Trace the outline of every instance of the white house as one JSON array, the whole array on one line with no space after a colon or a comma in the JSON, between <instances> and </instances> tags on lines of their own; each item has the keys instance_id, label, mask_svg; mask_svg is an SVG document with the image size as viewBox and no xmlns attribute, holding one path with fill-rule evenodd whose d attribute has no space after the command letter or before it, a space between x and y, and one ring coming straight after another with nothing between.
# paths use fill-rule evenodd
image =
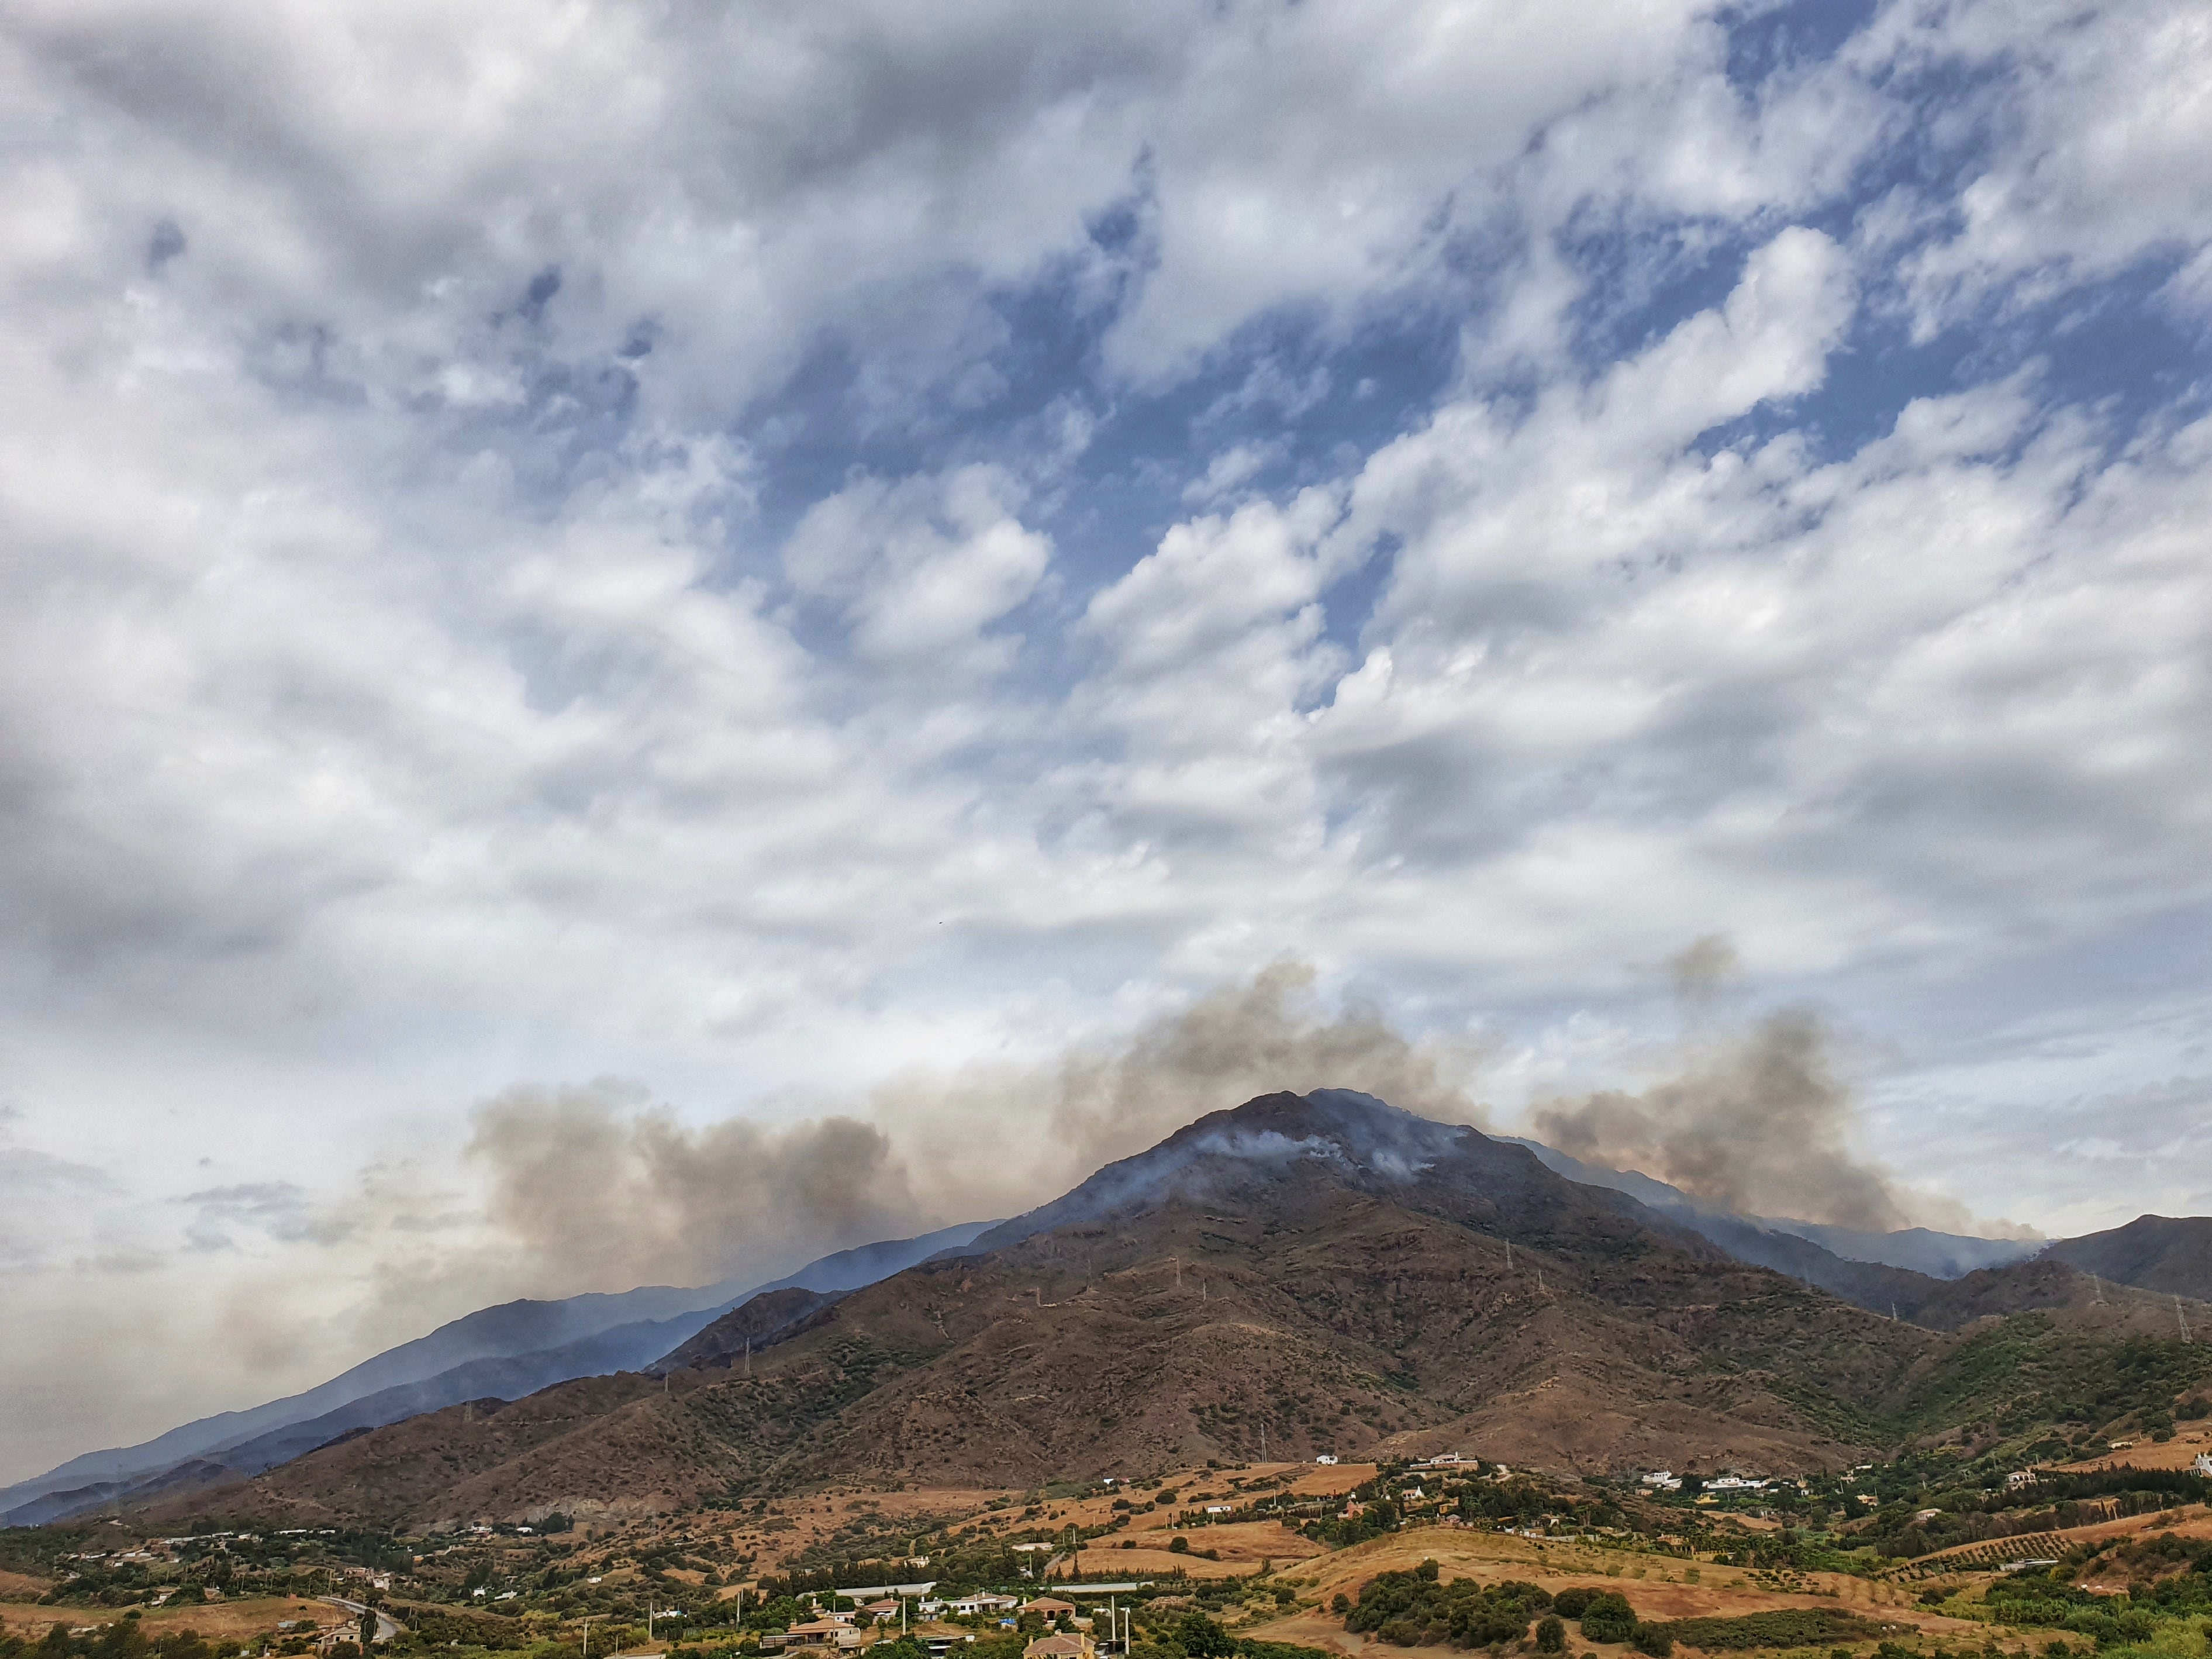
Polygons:
<instances>
[{"instance_id":1,"label":"white house","mask_svg":"<svg viewBox=\"0 0 2212 1659\"><path fill-rule=\"evenodd\" d=\"M2192 1472L2200 1475L2212 1477L2212 1452L2198 1453L2191 1466Z\"/></svg>"}]
</instances>

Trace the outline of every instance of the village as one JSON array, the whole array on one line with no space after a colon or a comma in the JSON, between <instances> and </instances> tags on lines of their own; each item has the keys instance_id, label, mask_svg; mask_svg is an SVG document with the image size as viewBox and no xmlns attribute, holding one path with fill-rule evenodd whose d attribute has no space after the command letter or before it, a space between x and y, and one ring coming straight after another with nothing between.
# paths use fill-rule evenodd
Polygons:
<instances>
[{"instance_id":1,"label":"village","mask_svg":"<svg viewBox=\"0 0 2212 1659\"><path fill-rule=\"evenodd\" d=\"M31 1530L0 1534L20 1551L0 1571L0 1644L36 1639L44 1659L270 1659L457 1653L464 1659L746 1659L788 1655L919 1659L1350 1659L1376 1646L1463 1645L1450 1631L1498 1629L1493 1589L1532 1618L1553 1600L1574 1608L1599 1584L1634 1610L1627 1626L1582 1620L1581 1659L1617 1659L1726 1624L1820 1635L1820 1658L1910 1641L1937 1654L1970 1638L1986 1652L1996 1590L2101 1553L2122 1564L2149 1538L2212 1556L2212 1520L2203 1504L2212 1455L2197 1440L2157 1447L2159 1468L2137 1469L2111 1445L2092 1461L1991 1474L1987 1492L1947 1490L1957 1457L1922 1455L1810 1477L1657 1468L1590 1480L1558 1479L1455 1451L1395 1463L1206 1464L1143 1479L1060 1483L1023 1491L832 1490L676 1515L546 1515L524 1522L480 1519L410 1536L366 1528L213 1526L136 1538L112 1520L64 1537L43 1560L21 1554ZM2094 1566L2101 1595L2124 1583L2124 1566ZM1364 1611L1377 1595L1413 1607L1404 1617Z\"/></svg>"}]
</instances>

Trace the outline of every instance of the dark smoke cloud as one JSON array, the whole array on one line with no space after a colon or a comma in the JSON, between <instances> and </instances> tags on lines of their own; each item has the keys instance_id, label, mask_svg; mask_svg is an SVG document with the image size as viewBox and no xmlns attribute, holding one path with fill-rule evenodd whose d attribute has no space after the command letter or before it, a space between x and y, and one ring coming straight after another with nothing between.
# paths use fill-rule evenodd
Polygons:
<instances>
[{"instance_id":1,"label":"dark smoke cloud","mask_svg":"<svg viewBox=\"0 0 2212 1659\"><path fill-rule=\"evenodd\" d=\"M698 1284L803 1261L860 1242L909 1235L922 1229L906 1168L882 1128L842 1115L776 1128L738 1119L690 1129L635 1085L606 1080L583 1086L511 1089L479 1108L468 1153L489 1172L488 1218L532 1266L533 1289L550 1293L626 1289L645 1283Z\"/></svg>"},{"instance_id":2,"label":"dark smoke cloud","mask_svg":"<svg viewBox=\"0 0 2212 1659\"><path fill-rule=\"evenodd\" d=\"M1742 1034L1691 1054L1680 1074L1638 1094L1605 1091L1574 1102L1552 1102L1532 1113L1535 1137L1585 1162L1644 1173L1672 1183L1701 1201L1740 1213L1784 1217L1880 1231L1912 1224L1911 1206L1887 1174L1853 1155L1847 1141L1856 1099L1834 1062L1831 1034L1817 1015L1802 1009L1770 1012ZM1697 967L1710 975L1720 953L1707 949Z\"/></svg>"}]
</instances>

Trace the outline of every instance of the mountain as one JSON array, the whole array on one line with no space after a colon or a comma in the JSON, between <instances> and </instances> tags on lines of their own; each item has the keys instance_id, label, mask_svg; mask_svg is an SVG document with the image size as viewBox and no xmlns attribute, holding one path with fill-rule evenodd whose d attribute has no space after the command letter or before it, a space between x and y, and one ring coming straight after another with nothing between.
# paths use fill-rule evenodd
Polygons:
<instances>
[{"instance_id":1,"label":"mountain","mask_svg":"<svg viewBox=\"0 0 2212 1659\"><path fill-rule=\"evenodd\" d=\"M1763 1224L1770 1229L1794 1232L1846 1260L1881 1264L1920 1273L1942 1279L1957 1279L1974 1272L2028 1260L2045 1248L2042 1239L1990 1239L1916 1227L1879 1233L1786 1218L1762 1218Z\"/></svg>"},{"instance_id":2,"label":"mountain","mask_svg":"<svg viewBox=\"0 0 2212 1659\"><path fill-rule=\"evenodd\" d=\"M2212 1217L2172 1218L2146 1214L2118 1228L2051 1244L2045 1255L2104 1279L2146 1290L2202 1300L2212 1300Z\"/></svg>"},{"instance_id":3,"label":"mountain","mask_svg":"<svg viewBox=\"0 0 2212 1659\"><path fill-rule=\"evenodd\" d=\"M732 1307L760 1291L797 1287L833 1294L866 1285L943 1250L964 1245L993 1223L968 1223L910 1239L872 1243L826 1256L769 1285L739 1287L734 1281L692 1290L654 1285L622 1293L592 1293L558 1301L515 1301L475 1312L375 1357L301 1395L189 1424L135 1448L83 1455L42 1475L0 1492L0 1525L33 1524L167 1487L154 1485L185 1463L213 1462L238 1475L259 1473L357 1429L381 1426L447 1406L488 1397L514 1399L573 1378L636 1369L664 1355Z\"/></svg>"},{"instance_id":4,"label":"mountain","mask_svg":"<svg viewBox=\"0 0 2212 1659\"><path fill-rule=\"evenodd\" d=\"M689 1370L727 1369L744 1361L756 1346L764 1348L789 1333L799 1322L834 1300L834 1296L795 1287L761 1293L720 1317L694 1336L643 1370L650 1376L665 1376Z\"/></svg>"},{"instance_id":5,"label":"mountain","mask_svg":"<svg viewBox=\"0 0 2212 1659\"><path fill-rule=\"evenodd\" d=\"M931 1260L818 1305L742 1304L646 1375L568 1382L517 1402L449 1407L330 1445L264 1474L152 1510L452 1522L475 1516L662 1510L726 1493L775 1492L830 1478L1001 1486L1060 1476L1145 1473L1199 1457L1283 1456L1463 1449L1510 1461L1578 1469L1738 1462L1762 1468L1832 1467L1876 1449L1862 1431L1942 1353L1951 1338L1858 1310L1796 1279L1747 1263L1623 1193L1566 1181L1529 1151L1340 1091L1269 1096L1199 1119L1146 1152L1101 1170L1068 1194ZM728 1362L752 1329L750 1372Z\"/></svg>"},{"instance_id":6,"label":"mountain","mask_svg":"<svg viewBox=\"0 0 2212 1659\"><path fill-rule=\"evenodd\" d=\"M1753 1235L1786 1234L1811 1242L1830 1255L1849 1262L1890 1267L1944 1280L2028 1258L2045 1248L2040 1241L1995 1240L1917 1228L1876 1233L1784 1218L1743 1217L1704 1204L1672 1185L1637 1171L1620 1171L1581 1161L1538 1141L1515 1137L1512 1143L1528 1147L1547 1167L1575 1182L1624 1191L1651 1207L1701 1231L1735 1254L1738 1243L1753 1247L1757 1253L1743 1258L1795 1273L1785 1262L1793 1258L1787 1246L1753 1243Z\"/></svg>"}]
</instances>

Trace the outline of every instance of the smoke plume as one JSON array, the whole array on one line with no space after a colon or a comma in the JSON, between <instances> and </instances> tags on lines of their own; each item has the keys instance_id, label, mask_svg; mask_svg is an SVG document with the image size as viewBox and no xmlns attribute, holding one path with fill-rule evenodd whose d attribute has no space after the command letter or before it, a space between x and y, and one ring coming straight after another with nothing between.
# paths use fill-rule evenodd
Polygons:
<instances>
[{"instance_id":1,"label":"smoke plume","mask_svg":"<svg viewBox=\"0 0 2212 1659\"><path fill-rule=\"evenodd\" d=\"M627 1289L642 1283L704 1284L774 1262L795 1265L853 1243L915 1233L921 1212L888 1137L880 1127L841 1115L774 1130L737 1118L702 1129L687 1128L632 1085L605 1081L580 1087L510 1089L479 1108L468 1152L489 1170L488 1219L521 1252L541 1292Z\"/></svg>"},{"instance_id":2,"label":"smoke plume","mask_svg":"<svg viewBox=\"0 0 2212 1659\"><path fill-rule=\"evenodd\" d=\"M1369 1005L1324 1007L1310 967L1285 962L1114 1041L1080 1045L1038 1065L974 1065L950 1073L909 1072L831 1113L777 1129L738 1118L689 1129L635 1085L605 1081L580 1087L511 1089L479 1108L469 1152L489 1177L488 1216L501 1237L500 1259L521 1266L535 1294L623 1289L647 1282L700 1284L739 1275L774 1276L834 1250L962 1221L1012 1215L1055 1197L1104 1163L1146 1148L1193 1118L1273 1091L1347 1086L1447 1121L1479 1122L1482 1114L1465 1089L1480 1054L1473 1045L1407 1040Z\"/></svg>"},{"instance_id":3,"label":"smoke plume","mask_svg":"<svg viewBox=\"0 0 2212 1659\"><path fill-rule=\"evenodd\" d=\"M1354 1000L1331 1012L1316 995L1315 970L1301 962L1279 962L1247 982L1222 988L1115 1042L1075 1046L1051 1062L1032 1067L972 1066L949 1076L908 1075L876 1091L870 1113L922 1155L949 1134L960 1145L993 1144L993 1159L964 1159L938 1170L933 1187L952 1208L998 1214L1017 1212L1057 1195L1105 1163L1143 1151L1194 1118L1271 1091L1339 1087L1359 1090L1439 1121L1480 1124L1486 1114L1468 1091L1485 1051L1479 1043L1441 1038L1409 1041L1374 1006Z\"/></svg>"},{"instance_id":4,"label":"smoke plume","mask_svg":"<svg viewBox=\"0 0 2212 1659\"><path fill-rule=\"evenodd\" d=\"M1540 1106L1531 1115L1536 1137L1579 1159L1663 1179L1705 1203L1743 1214L1785 1217L1881 1232L1910 1224L1905 1198L1888 1175L1852 1154L1847 1135L1856 1102L1833 1062L1832 1036L1821 1019L1808 1010L1769 1012L1745 1032L1690 1053L1680 1074L1638 1094L1611 1091ZM1711 968L1717 954L1708 951L1698 967Z\"/></svg>"}]
</instances>

